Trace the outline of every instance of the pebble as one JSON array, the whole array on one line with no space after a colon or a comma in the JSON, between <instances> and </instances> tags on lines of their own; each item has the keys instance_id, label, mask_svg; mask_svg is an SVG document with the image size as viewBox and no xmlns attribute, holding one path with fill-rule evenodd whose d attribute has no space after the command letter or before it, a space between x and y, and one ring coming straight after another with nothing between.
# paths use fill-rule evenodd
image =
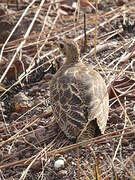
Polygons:
<instances>
[{"instance_id":1,"label":"pebble","mask_svg":"<svg viewBox=\"0 0 135 180\"><path fill-rule=\"evenodd\" d=\"M1 103L2 108L3 107L5 106L5 105L3 101Z\"/></svg>"},{"instance_id":2,"label":"pebble","mask_svg":"<svg viewBox=\"0 0 135 180\"><path fill-rule=\"evenodd\" d=\"M24 113L31 107L32 107L33 103L30 98L26 96L23 92L19 92L19 93L15 95L12 101L14 102L12 102L14 105L14 110L15 112Z\"/></svg>"},{"instance_id":3,"label":"pebble","mask_svg":"<svg viewBox=\"0 0 135 180\"><path fill-rule=\"evenodd\" d=\"M67 175L67 170L61 170L57 173L58 177L62 177Z\"/></svg>"},{"instance_id":4,"label":"pebble","mask_svg":"<svg viewBox=\"0 0 135 180\"><path fill-rule=\"evenodd\" d=\"M117 129L123 129L124 125L123 123L119 124L116 125Z\"/></svg>"},{"instance_id":5,"label":"pebble","mask_svg":"<svg viewBox=\"0 0 135 180\"><path fill-rule=\"evenodd\" d=\"M38 91L40 91L40 90L39 86L33 86L33 88L32 86L30 90L29 88L29 95L36 95L34 94Z\"/></svg>"},{"instance_id":6,"label":"pebble","mask_svg":"<svg viewBox=\"0 0 135 180\"><path fill-rule=\"evenodd\" d=\"M48 82L52 79L53 75L51 74L45 74L44 78L45 82Z\"/></svg>"},{"instance_id":7,"label":"pebble","mask_svg":"<svg viewBox=\"0 0 135 180\"><path fill-rule=\"evenodd\" d=\"M36 124L32 124L31 127L35 130L37 128L37 124L35 123Z\"/></svg>"},{"instance_id":8,"label":"pebble","mask_svg":"<svg viewBox=\"0 0 135 180\"><path fill-rule=\"evenodd\" d=\"M5 135L6 134L2 135L4 134L1 135L2 140L6 140L11 137L10 136L9 134Z\"/></svg>"},{"instance_id":9,"label":"pebble","mask_svg":"<svg viewBox=\"0 0 135 180\"><path fill-rule=\"evenodd\" d=\"M67 162L72 162L73 160L74 159L70 156L68 157L67 158Z\"/></svg>"},{"instance_id":10,"label":"pebble","mask_svg":"<svg viewBox=\"0 0 135 180\"><path fill-rule=\"evenodd\" d=\"M73 160L72 162L72 165L75 166L76 166L76 164Z\"/></svg>"},{"instance_id":11,"label":"pebble","mask_svg":"<svg viewBox=\"0 0 135 180\"><path fill-rule=\"evenodd\" d=\"M19 113L15 112L13 112L10 117L11 122L12 121L17 119L20 115Z\"/></svg>"},{"instance_id":12,"label":"pebble","mask_svg":"<svg viewBox=\"0 0 135 180\"><path fill-rule=\"evenodd\" d=\"M127 139L123 139L122 141L122 145L125 146L129 146L129 141Z\"/></svg>"},{"instance_id":13,"label":"pebble","mask_svg":"<svg viewBox=\"0 0 135 180\"><path fill-rule=\"evenodd\" d=\"M55 170L63 169L65 165L65 159L63 157L59 157L59 159L54 162L54 166Z\"/></svg>"}]
</instances>

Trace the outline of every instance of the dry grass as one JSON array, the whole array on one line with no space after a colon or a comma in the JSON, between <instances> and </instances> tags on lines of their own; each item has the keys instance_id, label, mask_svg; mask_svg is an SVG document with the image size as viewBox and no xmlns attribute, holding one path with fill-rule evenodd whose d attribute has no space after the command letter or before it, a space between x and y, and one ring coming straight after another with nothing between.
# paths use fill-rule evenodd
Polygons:
<instances>
[{"instance_id":1,"label":"dry grass","mask_svg":"<svg viewBox=\"0 0 135 180\"><path fill-rule=\"evenodd\" d=\"M65 157L72 156L72 162L75 162L75 166L69 163L67 168L68 174L61 179L69 178L70 166L72 169L72 177L75 179L95 179L99 180L104 179L135 179L135 95L135 38L133 34L123 29L120 23L125 17L135 17L135 5L134 1L130 1L124 6L116 6L113 0L108 3L106 1L102 2L105 10L100 11L97 7L96 13L87 14L87 34L89 49L85 52L81 53L81 59L87 63L92 63L95 69L99 71L104 77L108 86L108 91L110 95L110 113L106 131L104 135L86 141L73 144L68 140L59 129L53 118L50 108L48 90L48 81L44 82L47 87L44 93L44 99L22 114L10 123L4 116L4 112L1 103L0 147L0 176L2 180L12 177L22 180L28 178L30 170L35 173L35 179L44 179L46 173L46 179L52 178L56 176L58 179L57 174L51 165L51 159L56 157L59 153ZM62 55L58 53L58 49L54 47L58 37L66 35L78 42L81 49L83 42L83 16L81 12L76 12L71 15L62 15L59 10L60 6L59 1L57 3L53 0L47 2L44 0L37 2L34 0L25 4L26 8L22 10L7 11L10 14L2 16L2 18L9 16L14 17L14 26L7 38L6 41L1 43L0 63L1 69L3 57L8 60L4 71L0 76L0 98L2 102L13 92L15 94L14 88L20 86L25 93L38 82L31 83L27 90L26 82L30 75L39 71L40 75L40 68L44 69L45 76L51 67L51 63L55 60L59 60ZM7 78L7 74L17 58L23 66L23 71L17 75L17 79L11 84L10 82L6 87L3 80ZM21 28L23 23L23 33L12 40L11 37L17 33L17 27ZM26 69L24 56L31 61ZM39 108L43 109L44 113L37 113ZM49 173L53 171L53 177ZM1 2L1 4L6 4L6 2ZM87 128L87 124L82 132ZM14 146L19 142L19 146ZM12 167L12 172L8 171ZM20 5L24 4L23 0ZM119 130L118 126L122 126Z\"/></svg>"}]
</instances>

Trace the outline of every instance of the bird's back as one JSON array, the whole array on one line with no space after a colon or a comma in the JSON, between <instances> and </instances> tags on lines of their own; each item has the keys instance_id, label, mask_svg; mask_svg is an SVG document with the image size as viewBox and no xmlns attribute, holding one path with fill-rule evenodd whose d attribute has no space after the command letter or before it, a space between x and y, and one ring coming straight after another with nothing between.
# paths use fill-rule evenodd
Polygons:
<instances>
[{"instance_id":1,"label":"bird's back","mask_svg":"<svg viewBox=\"0 0 135 180\"><path fill-rule=\"evenodd\" d=\"M94 137L96 133L96 128L102 132L100 133L104 133L105 128L108 116L108 98L107 89L104 81L98 72L92 69L93 68L80 62L76 64L65 65L59 70L53 78L50 85L50 95L51 103L54 115L57 122L62 130L66 135L70 139L76 139L88 121L90 122L84 135L85 134L91 137Z\"/></svg>"}]
</instances>

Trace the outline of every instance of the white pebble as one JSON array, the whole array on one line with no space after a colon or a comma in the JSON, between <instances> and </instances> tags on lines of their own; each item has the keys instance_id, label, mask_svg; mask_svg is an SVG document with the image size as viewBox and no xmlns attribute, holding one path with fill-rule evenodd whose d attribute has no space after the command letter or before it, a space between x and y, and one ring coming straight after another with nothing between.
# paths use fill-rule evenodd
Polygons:
<instances>
[{"instance_id":1,"label":"white pebble","mask_svg":"<svg viewBox=\"0 0 135 180\"><path fill-rule=\"evenodd\" d=\"M54 164L54 168L57 170L63 168L65 163L64 161L65 160L61 158L61 159L56 160Z\"/></svg>"}]
</instances>

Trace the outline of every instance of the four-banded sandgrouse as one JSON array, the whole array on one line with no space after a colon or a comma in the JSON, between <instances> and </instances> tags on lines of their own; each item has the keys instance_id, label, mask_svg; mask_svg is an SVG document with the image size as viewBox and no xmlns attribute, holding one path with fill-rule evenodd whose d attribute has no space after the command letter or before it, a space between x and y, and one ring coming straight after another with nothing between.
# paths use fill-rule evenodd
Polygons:
<instances>
[{"instance_id":1,"label":"four-banded sandgrouse","mask_svg":"<svg viewBox=\"0 0 135 180\"><path fill-rule=\"evenodd\" d=\"M58 42L59 48L66 57L66 59L61 68L57 72L52 79L50 85L50 96L51 104L54 116L58 124L61 129L70 140L75 140L79 137L80 140L84 139L88 139L94 137L99 134L103 134L104 133L108 117L109 107L109 99L106 85L103 79L100 74L93 69L90 65L86 65L80 61L80 52L77 43L72 40L68 39L62 39ZM89 120L89 123L86 130L82 134L81 131L83 130L85 126ZM81 132L81 137L79 136Z\"/></svg>"}]
</instances>

